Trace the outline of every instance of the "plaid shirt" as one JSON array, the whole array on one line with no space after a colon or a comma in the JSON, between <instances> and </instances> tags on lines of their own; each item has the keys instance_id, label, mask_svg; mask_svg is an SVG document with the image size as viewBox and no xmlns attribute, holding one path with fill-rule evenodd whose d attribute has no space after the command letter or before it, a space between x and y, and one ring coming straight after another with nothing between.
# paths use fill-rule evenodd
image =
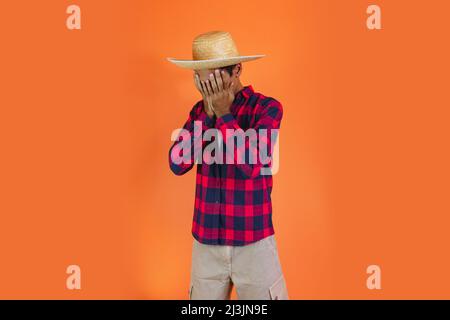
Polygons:
<instances>
[{"instance_id":1,"label":"plaid shirt","mask_svg":"<svg viewBox=\"0 0 450 320\"><path fill-rule=\"evenodd\" d=\"M185 139L178 137L172 145L169 152L169 161L171 170L177 175L181 175L189 171L197 161L195 201L192 228L192 234L200 243L208 244L242 246L262 239L273 234L271 194L272 188L272 174L260 175L261 167L271 168L271 162L262 164L258 156L256 163L249 163L248 159L250 152L256 148L250 148L251 139L245 139L245 149L239 147L238 143L234 145L235 153L235 158L240 156L239 150L244 150L247 156L243 165L239 161L207 164L205 160L199 163L198 158L200 150L200 160L203 151L210 141L203 141L196 147L193 141L205 132L209 128L219 129L223 135L223 147L226 151L226 129L241 129L245 131L250 128L267 130L267 135L256 136L260 143L266 143L269 147L266 152L270 156L273 150L271 142L271 129L279 129L283 111L281 104L275 99L254 91L251 85L245 87L236 94L229 113L217 118L209 118L204 110L202 100L197 102L192 109L186 122L183 127L192 139L192 148L189 155L183 155L182 144ZM190 157L190 163L184 163L176 164L171 155L176 155ZM201 131L194 129L194 121L201 121Z\"/></svg>"}]
</instances>

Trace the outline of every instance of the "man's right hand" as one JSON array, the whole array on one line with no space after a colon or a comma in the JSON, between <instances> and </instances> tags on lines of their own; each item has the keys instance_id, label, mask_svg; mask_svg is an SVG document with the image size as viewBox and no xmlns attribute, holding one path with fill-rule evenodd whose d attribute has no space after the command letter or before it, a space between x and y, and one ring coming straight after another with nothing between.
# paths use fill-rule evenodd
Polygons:
<instances>
[{"instance_id":1,"label":"man's right hand","mask_svg":"<svg viewBox=\"0 0 450 320\"><path fill-rule=\"evenodd\" d=\"M202 95L204 107L206 113L211 119L214 115L214 112L211 99L210 98L205 92L207 92L207 88L206 87L202 87L198 74L194 73L194 80L196 87Z\"/></svg>"}]
</instances>

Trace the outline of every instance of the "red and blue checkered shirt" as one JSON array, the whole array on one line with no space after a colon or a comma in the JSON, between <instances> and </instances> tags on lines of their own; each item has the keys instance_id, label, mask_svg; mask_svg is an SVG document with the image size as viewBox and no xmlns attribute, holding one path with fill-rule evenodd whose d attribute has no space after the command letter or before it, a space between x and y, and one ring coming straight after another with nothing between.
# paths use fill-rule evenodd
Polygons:
<instances>
[{"instance_id":1,"label":"red and blue checkered shirt","mask_svg":"<svg viewBox=\"0 0 450 320\"><path fill-rule=\"evenodd\" d=\"M169 161L171 170L177 175L181 175L189 171L197 163L195 201L192 228L192 235L200 242L206 244L242 246L262 239L273 234L271 193L272 189L272 174L261 175L261 167L271 168L271 161L263 164L258 157L256 163L249 163L248 156L242 164L237 161L233 163L214 163L208 164L195 158L196 154L194 139L194 133L202 135L209 128L219 129L223 135L223 148L226 148L226 129L241 129L245 132L248 128L261 129L266 129L268 134L263 137L257 136L260 141L267 144L267 155L271 155L276 138L271 138L271 129L279 129L283 112L282 105L275 99L254 91L253 87L249 85L240 90L236 95L228 113L219 118L206 116L203 106L203 100L197 102L192 109L186 122L183 127L192 139L192 151L190 155L192 162L177 164L173 159L173 155L183 155L182 145L183 140L179 135L172 145L169 152ZM249 139L245 139L245 154L249 155L250 143ZM194 130L194 121L201 121L201 131ZM200 147L202 152L210 142L201 141ZM237 143L234 147L236 157L242 149Z\"/></svg>"}]
</instances>

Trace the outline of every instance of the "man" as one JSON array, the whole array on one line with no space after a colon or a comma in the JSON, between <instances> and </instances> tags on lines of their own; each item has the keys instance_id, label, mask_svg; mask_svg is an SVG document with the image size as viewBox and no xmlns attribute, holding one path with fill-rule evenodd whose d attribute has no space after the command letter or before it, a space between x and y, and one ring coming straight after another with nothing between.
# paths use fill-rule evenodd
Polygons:
<instances>
[{"instance_id":1,"label":"man","mask_svg":"<svg viewBox=\"0 0 450 320\"><path fill-rule=\"evenodd\" d=\"M178 176L190 171L197 159L196 189L194 213L192 228L193 242L191 276L189 294L189 299L229 299L231 290L234 285L239 299L288 299L285 281L279 260L272 221L271 193L272 189L272 175L262 170L270 168L270 163L263 163L260 158L250 163L249 158L256 153L254 147L266 146L270 157L275 141L270 133L279 129L282 116L282 106L277 100L254 91L251 85L243 86L240 80L242 72L242 63L263 57L263 55L241 56L228 32L214 31L199 35L194 40L192 48L193 60L167 59L177 65L194 70L194 82L203 97L193 107L183 128L187 134L175 140L169 151L169 161L171 170ZM204 153L210 144L215 142L225 150L226 158L231 161L203 162L208 156ZM252 136L257 140L252 142L248 139L235 145L228 137L234 132L250 131L249 129L270 131L265 135ZM218 133L213 141L196 143L208 129L217 129ZM234 161L242 155L246 161ZM186 161L179 161L181 155ZM191 147L186 153L186 145Z\"/></svg>"}]
</instances>

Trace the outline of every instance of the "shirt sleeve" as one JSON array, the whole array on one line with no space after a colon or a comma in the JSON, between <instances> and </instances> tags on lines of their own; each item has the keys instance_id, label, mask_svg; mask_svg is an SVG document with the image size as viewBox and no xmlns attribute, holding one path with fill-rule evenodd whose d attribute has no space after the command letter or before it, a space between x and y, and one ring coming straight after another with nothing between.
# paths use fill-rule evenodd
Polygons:
<instances>
[{"instance_id":1,"label":"shirt sleeve","mask_svg":"<svg viewBox=\"0 0 450 320\"><path fill-rule=\"evenodd\" d=\"M202 100L195 104L189 114L188 118L179 134L169 149L169 165L172 172L177 175L182 175L192 169L196 159L202 156L202 152L204 148L210 141L203 141L202 137L205 130L214 127L215 121L215 117L209 117L203 109L203 104Z\"/></svg>"},{"instance_id":2,"label":"shirt sleeve","mask_svg":"<svg viewBox=\"0 0 450 320\"><path fill-rule=\"evenodd\" d=\"M246 132L241 128L233 115L230 112L216 119L215 127L221 131L226 151L227 162L232 161L243 174L249 178L254 178L260 175L262 167L267 166L271 167L271 159L273 151L273 147L277 139L278 132L283 114L283 109L281 103L272 98L267 98L267 102L260 104L261 109L257 114L257 120L253 128L249 128ZM245 133L251 129L255 129L255 135L244 136L244 141L243 145L234 142L231 144L229 140L236 130L241 130ZM260 156L260 147L265 147L265 154L270 160L265 163L262 162ZM250 157L251 155L255 161L251 164ZM231 157L230 153L230 148L234 149ZM240 164L239 159L244 160ZM266 129L265 132L259 130Z\"/></svg>"}]
</instances>

